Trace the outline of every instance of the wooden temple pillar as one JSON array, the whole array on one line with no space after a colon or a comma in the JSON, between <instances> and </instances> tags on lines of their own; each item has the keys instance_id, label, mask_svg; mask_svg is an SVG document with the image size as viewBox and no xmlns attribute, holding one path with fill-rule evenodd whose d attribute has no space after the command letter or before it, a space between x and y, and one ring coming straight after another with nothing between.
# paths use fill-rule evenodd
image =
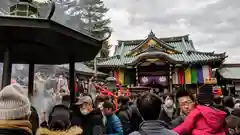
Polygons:
<instances>
[{"instance_id":1,"label":"wooden temple pillar","mask_svg":"<svg viewBox=\"0 0 240 135\"><path fill-rule=\"evenodd\" d=\"M74 56L70 56L69 63L69 83L70 97L71 107L74 103L75 97L75 92L74 88L75 84L75 58Z\"/></svg>"},{"instance_id":2,"label":"wooden temple pillar","mask_svg":"<svg viewBox=\"0 0 240 135\"><path fill-rule=\"evenodd\" d=\"M2 79L2 83L1 87L3 88L11 83L11 79L12 67L11 50L12 49L8 46L7 46L5 51L4 53L3 68Z\"/></svg>"},{"instance_id":3,"label":"wooden temple pillar","mask_svg":"<svg viewBox=\"0 0 240 135\"><path fill-rule=\"evenodd\" d=\"M29 63L29 67L28 82L28 95L29 97L33 96L34 82L34 63Z\"/></svg>"}]
</instances>

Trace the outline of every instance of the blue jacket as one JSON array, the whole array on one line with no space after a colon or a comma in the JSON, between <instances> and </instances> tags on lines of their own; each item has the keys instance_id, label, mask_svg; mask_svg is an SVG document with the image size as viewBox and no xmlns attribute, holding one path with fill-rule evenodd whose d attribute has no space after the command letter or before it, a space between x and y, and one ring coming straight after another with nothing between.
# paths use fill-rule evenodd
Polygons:
<instances>
[{"instance_id":1,"label":"blue jacket","mask_svg":"<svg viewBox=\"0 0 240 135\"><path fill-rule=\"evenodd\" d=\"M107 135L123 135L123 130L121 122L119 118L114 114L112 115L107 117L106 132Z\"/></svg>"}]
</instances>

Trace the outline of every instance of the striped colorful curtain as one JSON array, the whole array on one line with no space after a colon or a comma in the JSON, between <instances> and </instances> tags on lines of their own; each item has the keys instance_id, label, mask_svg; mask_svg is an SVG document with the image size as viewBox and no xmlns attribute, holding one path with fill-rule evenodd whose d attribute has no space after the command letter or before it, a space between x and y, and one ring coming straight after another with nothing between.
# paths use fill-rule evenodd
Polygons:
<instances>
[{"instance_id":1,"label":"striped colorful curtain","mask_svg":"<svg viewBox=\"0 0 240 135\"><path fill-rule=\"evenodd\" d=\"M173 84L203 84L205 79L208 78L212 78L212 68L209 66L207 65L205 65L201 67L194 67L190 68L190 67L188 68L184 71L180 69L175 69L175 71L173 71L173 77L172 75Z\"/></svg>"},{"instance_id":2,"label":"striped colorful curtain","mask_svg":"<svg viewBox=\"0 0 240 135\"><path fill-rule=\"evenodd\" d=\"M119 73L116 69L116 71L114 71L114 76L116 80L116 83L119 84Z\"/></svg>"},{"instance_id":3,"label":"striped colorful curtain","mask_svg":"<svg viewBox=\"0 0 240 135\"><path fill-rule=\"evenodd\" d=\"M212 67L210 66L208 66L209 72L209 78L212 78Z\"/></svg>"},{"instance_id":4,"label":"striped colorful curtain","mask_svg":"<svg viewBox=\"0 0 240 135\"><path fill-rule=\"evenodd\" d=\"M185 83L187 84L191 84L191 80L192 82L191 77L191 67L188 67L185 71Z\"/></svg>"},{"instance_id":5,"label":"striped colorful curtain","mask_svg":"<svg viewBox=\"0 0 240 135\"><path fill-rule=\"evenodd\" d=\"M129 71L127 70L125 70L124 77L124 84L126 85L130 85L131 83L131 76L130 78L131 75Z\"/></svg>"},{"instance_id":6,"label":"striped colorful curtain","mask_svg":"<svg viewBox=\"0 0 240 135\"><path fill-rule=\"evenodd\" d=\"M119 82L122 84L124 84L124 70L120 70L119 73Z\"/></svg>"},{"instance_id":7,"label":"striped colorful curtain","mask_svg":"<svg viewBox=\"0 0 240 135\"><path fill-rule=\"evenodd\" d=\"M191 80L192 84L197 84L198 83L198 79L197 70L196 68L192 67L191 72Z\"/></svg>"},{"instance_id":8,"label":"striped colorful curtain","mask_svg":"<svg viewBox=\"0 0 240 135\"><path fill-rule=\"evenodd\" d=\"M183 85L185 82L185 76L184 78L185 75L183 70L178 70L178 78L179 84Z\"/></svg>"},{"instance_id":9,"label":"striped colorful curtain","mask_svg":"<svg viewBox=\"0 0 240 135\"><path fill-rule=\"evenodd\" d=\"M175 71L173 71L173 75L172 78L173 84L179 84L178 77L178 69L175 69Z\"/></svg>"},{"instance_id":10,"label":"striped colorful curtain","mask_svg":"<svg viewBox=\"0 0 240 135\"><path fill-rule=\"evenodd\" d=\"M202 69L203 68L199 67L197 69L197 75L198 79L197 79L199 84L203 84L204 83L204 79Z\"/></svg>"},{"instance_id":11,"label":"striped colorful curtain","mask_svg":"<svg viewBox=\"0 0 240 135\"><path fill-rule=\"evenodd\" d=\"M205 65L203 66L202 67L203 78L204 80L209 78L209 66L207 65Z\"/></svg>"}]
</instances>

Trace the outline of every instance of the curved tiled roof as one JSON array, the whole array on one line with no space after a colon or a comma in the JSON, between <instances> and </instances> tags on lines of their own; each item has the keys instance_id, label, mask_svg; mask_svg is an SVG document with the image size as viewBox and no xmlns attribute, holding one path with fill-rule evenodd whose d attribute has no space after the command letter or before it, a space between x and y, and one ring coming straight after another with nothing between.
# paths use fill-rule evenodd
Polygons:
<instances>
[{"instance_id":1,"label":"curved tiled roof","mask_svg":"<svg viewBox=\"0 0 240 135\"><path fill-rule=\"evenodd\" d=\"M182 61L186 64L205 63L211 61L223 61L226 57L225 53L216 54L213 52L203 52L197 51L194 47L192 40L189 40L188 35L184 35L186 36L173 37L165 38L157 38L163 41L168 45L172 47L177 51L182 53L172 54L165 54L177 61ZM119 43L115 51L114 56L111 57L103 61L98 62L97 66L102 67L124 67L133 62L137 60L140 55L148 53L153 53L151 52L143 52L136 56L127 56L133 49L139 47L144 40L118 40Z\"/></svg>"},{"instance_id":2,"label":"curved tiled roof","mask_svg":"<svg viewBox=\"0 0 240 135\"><path fill-rule=\"evenodd\" d=\"M173 58L178 61L184 61L185 64L198 63L210 61L217 61L225 58L220 55L215 55L203 54L193 53L191 54L183 53L181 54L167 54L169 55ZM134 61L139 57L124 57L120 59L115 58L111 58L105 61L100 62L99 61L98 66L103 67L101 66L112 67L121 67L125 66Z\"/></svg>"},{"instance_id":3,"label":"curved tiled roof","mask_svg":"<svg viewBox=\"0 0 240 135\"><path fill-rule=\"evenodd\" d=\"M170 42L177 42L182 41L182 39L186 40L187 42L189 39L189 35L185 35L183 36L170 37L162 38L158 38L158 39L163 41L167 43ZM118 45L121 45L123 43L126 45L138 45L143 41L145 40L141 39L139 40L118 40Z\"/></svg>"},{"instance_id":4,"label":"curved tiled roof","mask_svg":"<svg viewBox=\"0 0 240 135\"><path fill-rule=\"evenodd\" d=\"M224 79L234 79L239 80L240 78L240 68L238 67L222 67L224 68L219 68L221 69L217 70Z\"/></svg>"}]
</instances>

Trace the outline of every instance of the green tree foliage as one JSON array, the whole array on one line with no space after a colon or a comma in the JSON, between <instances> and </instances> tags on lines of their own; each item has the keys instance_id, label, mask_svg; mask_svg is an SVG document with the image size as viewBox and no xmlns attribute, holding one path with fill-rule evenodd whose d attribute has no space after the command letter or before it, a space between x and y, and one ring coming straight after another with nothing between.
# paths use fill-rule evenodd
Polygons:
<instances>
[{"instance_id":1,"label":"green tree foliage","mask_svg":"<svg viewBox=\"0 0 240 135\"><path fill-rule=\"evenodd\" d=\"M66 22L68 26L70 26L82 32L92 36L100 39L104 38L109 31L110 30L109 23L111 22L109 18L106 17L106 13L107 13L109 9L105 7L103 0L81 0L76 7L73 3L73 5L69 7L68 14L71 15L70 19ZM109 48L112 46L109 46L108 42L105 42L100 52L100 57L108 57L109 53Z\"/></svg>"},{"instance_id":2,"label":"green tree foliage","mask_svg":"<svg viewBox=\"0 0 240 135\"><path fill-rule=\"evenodd\" d=\"M108 24L110 23L110 19L105 17L105 16L109 9L105 7L105 6L102 0L81 0L83 1L79 3L82 5L81 14L82 21L86 24L87 31L93 36L99 38L103 38L108 31L109 29Z\"/></svg>"}]
</instances>

